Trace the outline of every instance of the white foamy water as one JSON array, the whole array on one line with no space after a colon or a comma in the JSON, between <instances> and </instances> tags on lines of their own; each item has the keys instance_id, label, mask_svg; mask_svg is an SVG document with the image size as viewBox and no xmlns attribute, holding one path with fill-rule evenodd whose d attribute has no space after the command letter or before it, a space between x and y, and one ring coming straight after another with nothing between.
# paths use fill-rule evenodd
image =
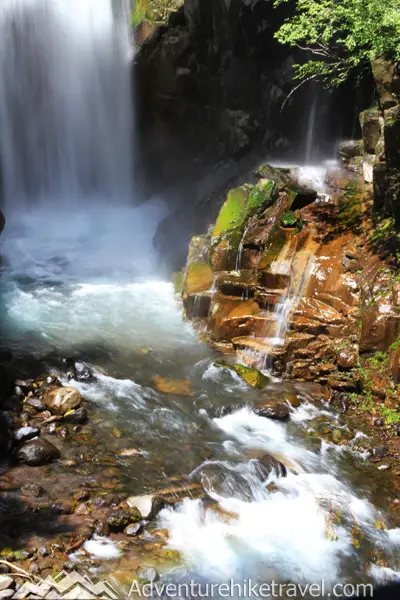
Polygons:
<instances>
[{"instance_id":1,"label":"white foamy water","mask_svg":"<svg viewBox=\"0 0 400 600\"><path fill-rule=\"evenodd\" d=\"M356 525L371 545L388 545L387 534L374 528L377 511L366 498L358 496L351 486L331 472L323 457L304 448L298 438L290 438L284 425L255 415L246 409L241 409L233 414L214 420L218 428L225 432L230 440L225 443L231 452L235 448L265 451L276 456L288 465L300 464L304 470L297 474L291 473L285 478L275 479L275 490L268 492L260 481L252 502L235 497L228 498L211 493L225 514L205 507L200 500L185 500L177 511L163 510L159 524L170 529L170 545L184 554L190 567L199 576L212 580L222 580L252 576L267 580L303 582L320 582L323 578L327 585L345 579L358 569L359 555L353 543L352 528ZM371 570L372 579L381 580L381 575ZM303 419L308 417L303 410ZM396 534L390 535L397 540Z\"/></svg>"}]
</instances>

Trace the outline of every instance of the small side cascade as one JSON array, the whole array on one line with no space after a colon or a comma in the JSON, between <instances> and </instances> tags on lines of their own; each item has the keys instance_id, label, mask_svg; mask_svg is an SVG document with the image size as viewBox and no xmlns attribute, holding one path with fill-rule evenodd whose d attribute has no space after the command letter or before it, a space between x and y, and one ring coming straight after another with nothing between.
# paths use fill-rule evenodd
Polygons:
<instances>
[{"instance_id":1,"label":"small side cascade","mask_svg":"<svg viewBox=\"0 0 400 600\"><path fill-rule=\"evenodd\" d=\"M244 244L249 227L248 223L246 226L243 234L240 241L236 259L235 270L235 271L240 272L241 267L242 263L242 256L243 252Z\"/></svg>"},{"instance_id":2,"label":"small side cascade","mask_svg":"<svg viewBox=\"0 0 400 600\"><path fill-rule=\"evenodd\" d=\"M187 318L195 321L195 327L204 330L213 346L229 353L236 353L241 363L269 370L286 351L285 343L290 333L291 316L308 282L310 270L318 244L303 216L308 214L308 207L317 207L318 194L313 183L300 184L300 169L292 167L275 168L265 164L255 172L260 181L255 185L246 184L230 191L217 219L212 233L193 237L190 245L183 290L184 307ZM310 214L311 224L314 217Z\"/></svg>"}]
</instances>

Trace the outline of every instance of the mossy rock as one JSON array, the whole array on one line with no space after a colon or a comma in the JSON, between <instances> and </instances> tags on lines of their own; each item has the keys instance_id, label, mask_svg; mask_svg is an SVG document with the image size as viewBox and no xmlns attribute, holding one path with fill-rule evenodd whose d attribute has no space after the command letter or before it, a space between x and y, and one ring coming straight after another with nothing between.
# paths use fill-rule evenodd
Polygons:
<instances>
[{"instance_id":1,"label":"mossy rock","mask_svg":"<svg viewBox=\"0 0 400 600\"><path fill-rule=\"evenodd\" d=\"M249 186L241 186L241 187L230 190L217 218L217 219L213 233L213 238L216 238L225 234L230 231L234 230L243 229L247 218L247 204L249 193Z\"/></svg>"},{"instance_id":2,"label":"mossy rock","mask_svg":"<svg viewBox=\"0 0 400 600\"><path fill-rule=\"evenodd\" d=\"M262 179L254 186L246 185L230 190L218 216L213 233L214 240L223 236L226 236L228 232L236 231L243 231L246 223L250 217L271 205L277 199L278 187L274 181L267 179Z\"/></svg>"},{"instance_id":3,"label":"mossy rock","mask_svg":"<svg viewBox=\"0 0 400 600\"><path fill-rule=\"evenodd\" d=\"M209 265L205 263L197 263L193 262L188 265L184 282L184 287L183 289L184 297L192 296L209 290L212 286L213 280L213 274Z\"/></svg>"},{"instance_id":4,"label":"mossy rock","mask_svg":"<svg viewBox=\"0 0 400 600\"><path fill-rule=\"evenodd\" d=\"M247 204L249 213L253 214L268 207L276 200L278 193L278 187L276 183L269 179L261 179L250 191Z\"/></svg>"},{"instance_id":5,"label":"mossy rock","mask_svg":"<svg viewBox=\"0 0 400 600\"><path fill-rule=\"evenodd\" d=\"M277 199L278 189L274 181L263 179L254 186L245 185L230 191L225 202L220 211L213 232L211 241L210 260L213 270L230 270L235 268L237 254L247 222L251 217L271 205Z\"/></svg>"},{"instance_id":6,"label":"mossy rock","mask_svg":"<svg viewBox=\"0 0 400 600\"><path fill-rule=\"evenodd\" d=\"M298 223L299 219L298 215L292 211L286 211L281 217L280 222L282 227L287 228L292 228L296 227L297 223Z\"/></svg>"},{"instance_id":7,"label":"mossy rock","mask_svg":"<svg viewBox=\"0 0 400 600\"><path fill-rule=\"evenodd\" d=\"M223 361L216 361L213 365L219 368L224 368L233 371L251 387L255 389L262 389L270 382L270 378L266 376L255 368L250 368L240 364L234 364L232 365Z\"/></svg>"},{"instance_id":8,"label":"mossy rock","mask_svg":"<svg viewBox=\"0 0 400 600\"><path fill-rule=\"evenodd\" d=\"M262 165L257 169L256 174L260 178L272 180L276 184L278 189L281 189L289 185L293 182L292 173L291 168L279 168L266 164L267 165Z\"/></svg>"}]
</instances>

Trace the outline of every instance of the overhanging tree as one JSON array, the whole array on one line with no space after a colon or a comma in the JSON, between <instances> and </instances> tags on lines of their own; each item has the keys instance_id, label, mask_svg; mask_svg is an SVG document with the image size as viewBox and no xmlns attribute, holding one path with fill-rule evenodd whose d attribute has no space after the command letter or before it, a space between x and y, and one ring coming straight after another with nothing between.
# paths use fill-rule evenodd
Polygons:
<instances>
[{"instance_id":1,"label":"overhanging tree","mask_svg":"<svg viewBox=\"0 0 400 600\"><path fill-rule=\"evenodd\" d=\"M328 86L335 86L345 81L353 69L373 60L381 54L395 61L400 60L400 0L295 0L296 14L285 22L276 34L277 39L282 43L298 47L311 53L312 58L303 64L296 65L296 78L301 80L318 79ZM277 4L294 0L278 0Z\"/></svg>"}]
</instances>

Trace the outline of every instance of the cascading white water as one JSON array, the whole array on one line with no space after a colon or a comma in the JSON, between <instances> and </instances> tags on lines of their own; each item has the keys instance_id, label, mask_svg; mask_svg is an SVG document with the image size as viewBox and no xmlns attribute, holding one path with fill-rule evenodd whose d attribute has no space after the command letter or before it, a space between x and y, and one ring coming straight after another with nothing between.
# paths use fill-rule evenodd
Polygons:
<instances>
[{"instance_id":1,"label":"cascading white water","mask_svg":"<svg viewBox=\"0 0 400 600\"><path fill-rule=\"evenodd\" d=\"M6 209L10 210L14 204L26 205L46 201L64 205L79 204L83 197L130 198L133 160L132 153L132 110L130 69L129 12L130 0L3 0L0 10L0 150Z\"/></svg>"}]
</instances>

